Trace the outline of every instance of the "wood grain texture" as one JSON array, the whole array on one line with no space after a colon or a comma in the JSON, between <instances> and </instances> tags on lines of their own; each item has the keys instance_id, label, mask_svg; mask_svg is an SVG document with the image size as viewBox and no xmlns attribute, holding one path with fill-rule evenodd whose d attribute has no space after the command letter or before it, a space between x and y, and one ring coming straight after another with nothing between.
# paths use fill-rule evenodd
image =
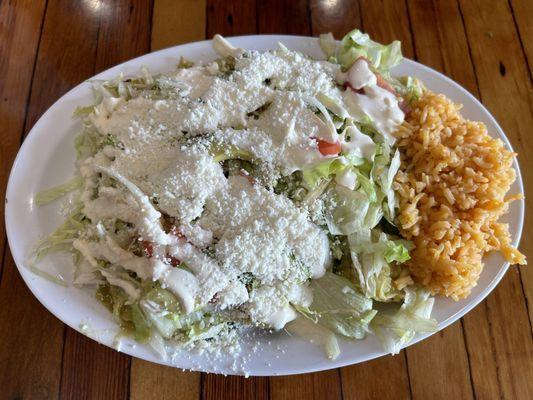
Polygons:
<instances>
[{"instance_id":1,"label":"wood grain texture","mask_svg":"<svg viewBox=\"0 0 533 400\"><path fill-rule=\"evenodd\" d=\"M533 2L529 0L510 0L511 11L519 32L519 39L526 55L530 76L533 75Z\"/></svg>"},{"instance_id":2,"label":"wood grain texture","mask_svg":"<svg viewBox=\"0 0 533 400\"><path fill-rule=\"evenodd\" d=\"M266 400L270 398L269 394L270 390L268 377L257 377L245 378L241 376L226 376L210 374L202 374L202 400L232 400L236 399L251 400Z\"/></svg>"},{"instance_id":3,"label":"wood grain texture","mask_svg":"<svg viewBox=\"0 0 533 400\"><path fill-rule=\"evenodd\" d=\"M340 369L335 369L317 373L305 374L270 378L270 400L292 400L296 399L325 400L331 400L342 399L342 388L340 380Z\"/></svg>"},{"instance_id":4,"label":"wood grain texture","mask_svg":"<svg viewBox=\"0 0 533 400\"><path fill-rule=\"evenodd\" d=\"M338 39L342 38L346 33L355 28L362 29L362 23L360 9L360 0L342 0L338 1L318 0L310 0L310 6L311 22L313 35L317 35L330 32Z\"/></svg>"},{"instance_id":5,"label":"wood grain texture","mask_svg":"<svg viewBox=\"0 0 533 400\"><path fill-rule=\"evenodd\" d=\"M30 1L21 1L16 5L10 2L0 2L0 56L0 121L3 121L0 125L0 198L4 199L9 172L17 151L20 145L33 73L45 7L45 1L34 2ZM3 258L5 254L6 238L3 223L0 232L0 278L2 273ZM0 208L0 221L4 221L4 207Z\"/></svg>"},{"instance_id":6,"label":"wood grain texture","mask_svg":"<svg viewBox=\"0 0 533 400\"><path fill-rule=\"evenodd\" d=\"M164 0L155 0L151 29L151 51L189 41L196 41L205 39L206 19L206 1L187 0L179 2ZM196 372L185 372L174 368L159 365L133 358L131 362L130 383L130 395L132 400L141 400L152 398L164 400L178 398L184 400L195 400L200 398L200 392L201 374Z\"/></svg>"},{"instance_id":7,"label":"wood grain texture","mask_svg":"<svg viewBox=\"0 0 533 400\"><path fill-rule=\"evenodd\" d=\"M108 399L124 400L128 399L129 361L129 357L112 349L97 343L69 328L65 338L60 395L60 399L78 399L82 400L97 399L103 400Z\"/></svg>"},{"instance_id":8,"label":"wood grain texture","mask_svg":"<svg viewBox=\"0 0 533 400\"><path fill-rule=\"evenodd\" d=\"M533 92L530 78L508 2L495 0L489 3L478 0L460 1L460 6L466 29L468 39L478 81L481 98L499 122L518 153L524 155L530 154L533 149L533 138L530 133L533 122ZM484 350L478 346L477 335L489 335L497 367L497 376L502 398L533 398L533 389L530 384L533 380L533 344L531 326L524 294L530 299L533 293L531 269L525 268L521 270L523 282L516 268L511 268L502 281L486 300L488 325L475 325L472 320L476 315L467 315L464 319L470 354ZM484 377L482 373L485 365L473 363L478 359L471 357L473 378L476 389L483 390ZM533 172L530 161L521 157L525 182L531 181ZM523 241L521 247L530 259L533 255L533 246L531 241ZM530 193L531 188L526 186L526 207L530 210L533 204ZM533 222L531 213L526 213L525 227Z\"/></svg>"},{"instance_id":9,"label":"wood grain texture","mask_svg":"<svg viewBox=\"0 0 533 400\"><path fill-rule=\"evenodd\" d=\"M182 0L178 2L174 0L154 0L152 24L151 49L153 51L179 44L197 41L205 39L206 29L206 0Z\"/></svg>"},{"instance_id":10,"label":"wood grain texture","mask_svg":"<svg viewBox=\"0 0 533 400\"><path fill-rule=\"evenodd\" d=\"M210 38L217 33L227 36L233 36L251 34L257 33L257 25L256 0L207 0L207 37Z\"/></svg>"},{"instance_id":11,"label":"wood grain texture","mask_svg":"<svg viewBox=\"0 0 533 400\"><path fill-rule=\"evenodd\" d=\"M410 384L404 351L399 354L394 356L386 356L363 363L341 368L342 393L344 399L371 400L375 399L386 400L401 400L411 398Z\"/></svg>"},{"instance_id":12,"label":"wood grain texture","mask_svg":"<svg viewBox=\"0 0 533 400\"><path fill-rule=\"evenodd\" d=\"M164 400L170 400L174 399L187 400L198 400L200 397L201 379L200 378L201 374L155 364L137 359L132 360L130 380L130 400L137 400L153 399Z\"/></svg>"},{"instance_id":13,"label":"wood grain texture","mask_svg":"<svg viewBox=\"0 0 533 400\"><path fill-rule=\"evenodd\" d=\"M263 34L282 34L309 35L311 32L308 4L307 0L294 0L289 2L282 0L259 0L257 4L258 33Z\"/></svg>"}]
</instances>

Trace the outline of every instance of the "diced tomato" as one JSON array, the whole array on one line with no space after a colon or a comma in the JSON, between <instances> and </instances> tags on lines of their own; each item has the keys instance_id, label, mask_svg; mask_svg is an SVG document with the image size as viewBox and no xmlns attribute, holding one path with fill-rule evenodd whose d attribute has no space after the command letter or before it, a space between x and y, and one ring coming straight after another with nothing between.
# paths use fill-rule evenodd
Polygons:
<instances>
[{"instance_id":1,"label":"diced tomato","mask_svg":"<svg viewBox=\"0 0 533 400\"><path fill-rule=\"evenodd\" d=\"M412 111L410 106L406 100L404 100L400 102L399 107L404 113L406 117L408 117Z\"/></svg>"},{"instance_id":2,"label":"diced tomato","mask_svg":"<svg viewBox=\"0 0 533 400\"><path fill-rule=\"evenodd\" d=\"M254 185L256 182L254 178L244 170L240 170L239 173L239 175L247 179L251 185Z\"/></svg>"},{"instance_id":3,"label":"diced tomato","mask_svg":"<svg viewBox=\"0 0 533 400\"><path fill-rule=\"evenodd\" d=\"M153 255L153 245L151 242L143 240L140 241L143 251L146 256L146 257L151 258Z\"/></svg>"},{"instance_id":4,"label":"diced tomato","mask_svg":"<svg viewBox=\"0 0 533 400\"><path fill-rule=\"evenodd\" d=\"M337 155L341 150L341 146L340 142L335 142L333 143L325 141L320 139L316 139L318 144L318 148L321 154L324 155Z\"/></svg>"},{"instance_id":5,"label":"diced tomato","mask_svg":"<svg viewBox=\"0 0 533 400\"><path fill-rule=\"evenodd\" d=\"M381 88L386 90L395 95L396 95L396 92L392 86L385 80L381 74L377 73L375 73L377 80L377 86L381 87Z\"/></svg>"},{"instance_id":6,"label":"diced tomato","mask_svg":"<svg viewBox=\"0 0 533 400\"><path fill-rule=\"evenodd\" d=\"M185 236L180 232L178 227L174 225L173 225L170 230L170 234L171 234L179 238L184 238Z\"/></svg>"},{"instance_id":7,"label":"diced tomato","mask_svg":"<svg viewBox=\"0 0 533 400\"><path fill-rule=\"evenodd\" d=\"M177 265L181 264L181 261L174 257L169 255L166 256L168 263L174 267L179 266Z\"/></svg>"}]
</instances>

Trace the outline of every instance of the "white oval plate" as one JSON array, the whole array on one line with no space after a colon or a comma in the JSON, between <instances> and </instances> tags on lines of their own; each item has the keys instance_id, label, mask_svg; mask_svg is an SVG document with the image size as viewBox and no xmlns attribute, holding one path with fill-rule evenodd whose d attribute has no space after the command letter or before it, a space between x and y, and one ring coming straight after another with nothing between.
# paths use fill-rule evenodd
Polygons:
<instances>
[{"instance_id":1,"label":"white oval plate","mask_svg":"<svg viewBox=\"0 0 533 400\"><path fill-rule=\"evenodd\" d=\"M112 347L117 328L108 311L95 299L92 291L60 286L33 274L27 267L28 256L38 239L50 233L62 220L59 203L36 208L33 202L34 195L42 189L64 182L73 175L75 155L73 139L81 128L80 122L71 116L76 106L89 104L93 101L90 82L84 82L73 89L56 102L37 122L22 145L12 169L7 190L5 210L7 233L13 257L24 280L33 293L45 307L64 323L103 344ZM147 346L137 345L131 340L123 340L119 350L138 358L188 369L230 374L277 375L302 373L323 370L361 362L384 355L376 339L372 335L361 341L341 341L341 355L334 361L327 360L321 347L283 333L247 340L236 364L232 356L224 355L215 361L208 355L180 352L171 360L163 360ZM493 117L471 94L444 75L411 60L405 60L392 72L397 75L412 75L419 78L432 90L443 93L455 101L464 105L463 114L470 119L483 121L491 134L502 139L510 150L511 145ZM93 79L110 79L122 72L126 74L139 74L140 66L147 66L152 72L163 72L172 70L181 56L196 60L208 61L216 57L209 40L170 48L136 58L96 75ZM486 265L477 285L468 298L457 302L440 297L436 299L433 315L442 329L457 320L484 299L501 279L509 265L496 253L486 258ZM242 48L264 50L275 48L279 42L317 58L323 57L315 38L274 35L266 36L247 36L231 38L233 44ZM512 202L509 213L502 219L510 226L513 245L517 245L521 236L524 214L524 200ZM44 261L40 268L59 272L71 283L72 262L69 256L55 254ZM518 178L511 188L511 193L524 193L518 164L515 159L514 165ZM426 334L417 336L413 343L430 336Z\"/></svg>"}]
</instances>

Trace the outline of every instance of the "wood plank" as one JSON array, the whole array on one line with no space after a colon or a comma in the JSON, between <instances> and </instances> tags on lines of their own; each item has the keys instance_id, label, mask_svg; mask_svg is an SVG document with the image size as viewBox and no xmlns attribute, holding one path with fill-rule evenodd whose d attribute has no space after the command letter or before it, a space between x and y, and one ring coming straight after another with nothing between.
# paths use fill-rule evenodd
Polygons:
<instances>
[{"instance_id":1,"label":"wood plank","mask_svg":"<svg viewBox=\"0 0 533 400\"><path fill-rule=\"evenodd\" d=\"M0 77L0 121L3 121L0 125L0 198L4 198L10 169L21 142L31 83L45 9L45 1L34 2L30 1L22 1L15 4L8 2L0 3L0 55ZM4 225L0 230L0 278L2 273L3 258L5 254L6 239ZM4 207L0 208L0 221L4 221Z\"/></svg>"},{"instance_id":2,"label":"wood plank","mask_svg":"<svg viewBox=\"0 0 533 400\"><path fill-rule=\"evenodd\" d=\"M408 399L411 397L409 380L406 363L405 353L403 350L400 354L393 356L386 356L359 364L341 368L342 391L344 399L370 400L374 399L387 400L397 400Z\"/></svg>"},{"instance_id":3,"label":"wood plank","mask_svg":"<svg viewBox=\"0 0 533 400\"><path fill-rule=\"evenodd\" d=\"M62 367L62 373L60 393L60 399L128 399L129 366L128 357L123 354L93 341L69 328L66 335Z\"/></svg>"},{"instance_id":4,"label":"wood plank","mask_svg":"<svg viewBox=\"0 0 533 400\"><path fill-rule=\"evenodd\" d=\"M257 377L245 378L241 376L226 376L211 374L203 374L202 387L202 400L237 400L235 399L244 400L250 399L257 400L266 400L270 398L269 393L269 377Z\"/></svg>"},{"instance_id":5,"label":"wood plank","mask_svg":"<svg viewBox=\"0 0 533 400\"><path fill-rule=\"evenodd\" d=\"M376 398L385 399L405 399L410 398L409 376L404 351L398 355L385 357L341 369L341 377L343 393L345 398L370 399ZM413 50L407 13L405 3L392 0L386 1L372 1L360 0L361 26L376 40L385 43L397 39L402 41L402 50L407 57L413 57ZM388 378L383 379L384 375Z\"/></svg>"},{"instance_id":6,"label":"wood plank","mask_svg":"<svg viewBox=\"0 0 533 400\"><path fill-rule=\"evenodd\" d=\"M409 58L415 58L409 20L406 5L404 1L390 0L360 0L361 4L362 26L365 32L369 34L375 40L382 43L388 43L394 40L400 40L402 44L402 53Z\"/></svg>"},{"instance_id":7,"label":"wood plank","mask_svg":"<svg viewBox=\"0 0 533 400\"><path fill-rule=\"evenodd\" d=\"M525 156L533 151L533 139L529 133L533 122L533 89L508 2L504 1L491 1L490 6L485 2L480 0L464 1L460 0L460 5L478 81L481 98L501 124L517 153L522 155L521 162L524 167ZM533 274L530 269L524 268L519 272L513 267L507 274L486 302L486 313L487 323L479 326L479 319L474 319L475 315L467 315L464 320L470 355L489 350L481 348L483 341L477 338L482 333L485 343L489 337L497 366L497 378L501 387L501 398L533 398L533 345L531 328L524 291L530 303L533 296ZM475 357L471 357L473 379L477 394L483 392L485 381L483 373L485 366ZM533 243L523 241L521 248L529 258L533 257ZM523 168L524 181L532 180L533 172L532 168ZM530 188L526 188L526 207L531 209L532 203ZM533 222L531 213L526 213L525 227Z\"/></svg>"},{"instance_id":8,"label":"wood plank","mask_svg":"<svg viewBox=\"0 0 533 400\"><path fill-rule=\"evenodd\" d=\"M257 5L258 25L258 32L261 34L270 34L274 33L281 34L309 35L311 32L310 20L308 10L308 4L307 0L295 0L288 2L281 0L259 0Z\"/></svg>"},{"instance_id":9,"label":"wood plank","mask_svg":"<svg viewBox=\"0 0 533 400\"><path fill-rule=\"evenodd\" d=\"M206 1L187 0L180 2L165 0L155 0L152 21L151 44L153 50L171 46L190 41L196 41L205 39L206 19ZM177 398L185 400L195 400L200 398L201 374L196 372L185 372L175 368L159 365L133 358L131 362L130 385L130 396L132 400L142 400L150 398L162 399L172 399Z\"/></svg>"},{"instance_id":10,"label":"wood plank","mask_svg":"<svg viewBox=\"0 0 533 400\"><path fill-rule=\"evenodd\" d=\"M446 1L433 1L409 0L407 4L415 46L414 51L419 61L446 74L457 81L476 95L477 87L473 68L469 55L465 31L459 13L457 3ZM468 356L461 321L456 323L421 343L406 350L412 394L414 399L423 399L434 396L441 398L456 398L467 399L473 396ZM454 385L441 385L442 376L446 376Z\"/></svg>"},{"instance_id":11,"label":"wood plank","mask_svg":"<svg viewBox=\"0 0 533 400\"><path fill-rule=\"evenodd\" d=\"M178 2L174 0L155 0L154 5L152 23L152 28L151 49L153 51L179 44L191 42L204 39L206 31L206 0L182 0Z\"/></svg>"},{"instance_id":12,"label":"wood plank","mask_svg":"<svg viewBox=\"0 0 533 400\"><path fill-rule=\"evenodd\" d=\"M310 4L311 22L313 35L317 35L330 32L338 39L342 38L345 34L355 28L363 29L360 8L360 0L341 0L333 2L320 0L311 0Z\"/></svg>"},{"instance_id":13,"label":"wood plank","mask_svg":"<svg viewBox=\"0 0 533 400\"><path fill-rule=\"evenodd\" d=\"M430 398L473 399L473 388L471 384L468 358L461 323L459 321L418 344L408 348L406 352L411 386L412 398L421 400ZM447 382L453 382L453 384L441 384L445 376Z\"/></svg>"},{"instance_id":14,"label":"wood plank","mask_svg":"<svg viewBox=\"0 0 533 400\"><path fill-rule=\"evenodd\" d=\"M9 254L4 261L4 271L0 288L0 333L3 339L0 343L0 378L3 394L9 398L58 398L61 367L61 355L63 344L63 325L51 314L43 308L26 287L17 271L12 259ZM31 98L25 124L25 132L29 130L43 111L63 93L80 79L90 76L93 63L87 64L82 57L73 57L74 46L78 56L89 55L94 56L95 43L87 38L96 37L97 25L92 15L84 9L53 2L49 2L45 17L31 93ZM31 48L35 49L40 29L44 4L34 2L25 4L18 2L18 12L22 12L28 18L19 22L14 32L12 51L16 51L24 65L12 64L18 74L23 74L19 78L13 77L12 82L16 83L20 79L26 79L20 86L27 89L30 81L27 70L32 63ZM68 18L62 18L57 7L62 7ZM1 6L10 6L13 2L3 2ZM17 60L14 54L9 60ZM56 37L62 37L62 41L58 41Z\"/></svg>"},{"instance_id":15,"label":"wood plank","mask_svg":"<svg viewBox=\"0 0 533 400\"><path fill-rule=\"evenodd\" d=\"M324 399L333 400L342 398L342 393L340 381L340 369L334 369L321 372L270 378L270 400L277 400L311 399L315 400Z\"/></svg>"},{"instance_id":16,"label":"wood plank","mask_svg":"<svg viewBox=\"0 0 533 400\"><path fill-rule=\"evenodd\" d=\"M176 368L168 367L151 363L137 359L133 359L131 367L130 390L130 396L131 400L143 400L151 398L161 400L170 400L174 399L187 400L198 400L200 397L200 390L201 384L200 373L183 371Z\"/></svg>"},{"instance_id":17,"label":"wood plank","mask_svg":"<svg viewBox=\"0 0 533 400\"><path fill-rule=\"evenodd\" d=\"M79 396L90 399L107 398L126 399L129 388L129 377L130 357L103 346L67 327L66 337L63 355L61 397L67 399ZM86 56L85 61L92 66L91 71L87 71L90 75L149 51L150 38L151 8L150 2L139 0L126 0L114 1L109 0L102 2L99 10L91 9L95 19L99 19L97 33L93 38L96 47L93 54L78 55L81 57ZM79 76L80 81L85 76Z\"/></svg>"},{"instance_id":18,"label":"wood plank","mask_svg":"<svg viewBox=\"0 0 533 400\"><path fill-rule=\"evenodd\" d=\"M231 36L251 34L255 34L257 30L256 2L253 0L233 0L229 1L221 0L207 0L207 38L211 38L214 34L218 33L227 36Z\"/></svg>"},{"instance_id":19,"label":"wood plank","mask_svg":"<svg viewBox=\"0 0 533 400\"><path fill-rule=\"evenodd\" d=\"M510 0L510 4L512 13L519 32L521 44L523 48L527 58L530 75L533 75L533 2L529 0Z\"/></svg>"}]
</instances>

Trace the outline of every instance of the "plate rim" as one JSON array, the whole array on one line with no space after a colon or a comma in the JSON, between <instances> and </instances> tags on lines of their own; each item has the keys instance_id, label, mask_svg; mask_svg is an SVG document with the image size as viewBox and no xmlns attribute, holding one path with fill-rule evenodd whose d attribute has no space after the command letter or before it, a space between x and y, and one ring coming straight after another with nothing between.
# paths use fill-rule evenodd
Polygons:
<instances>
[{"instance_id":1,"label":"plate rim","mask_svg":"<svg viewBox=\"0 0 533 400\"><path fill-rule=\"evenodd\" d=\"M60 96L38 119L24 138L11 167L5 193L4 210L4 216L7 240L13 260L22 279L31 292L44 307L49 312L60 321L83 335L105 346L117 351L115 347L94 336L82 331L81 327L63 321L43 297L39 295L26 274L29 270L24 264L26 260L16 256L12 250L14 246L13 240L14 232L12 211L8 200L13 194L14 176L19 165L23 162L22 155L31 138L39 128L41 121L66 97L83 88L88 81L101 79L112 70L120 69L128 64L148 56L152 57L165 54L174 50L187 50L184 48L210 44L210 39L167 47L153 52L146 53L110 67L81 82ZM488 297L509 269L511 263L504 261L501 265L498 272L491 281L487 284L479 295L471 300L461 309L442 321L438 323L438 331L431 333L419 334L402 349L413 345L444 329L461 318L481 303L484 299ZM428 66L405 57L404 62L411 63L431 74L437 75L449 85L460 92L477 107L481 109L496 129L492 136L496 133L510 151L514 150L505 132L492 114L483 103L462 86L444 74ZM277 375L290 375L322 371L357 364L388 355L384 351L377 354L371 354L342 362L331 361L331 367L323 369L310 367L294 368ZM233 41L250 40L256 38L270 39L271 43L281 42L285 39L290 40L316 40L318 37L297 35L259 34L255 35L226 36L228 40ZM519 201L519 221L512 245L518 247L522 237L525 215L525 201L522 197ZM524 195L524 186L518 158L515 161L516 179L520 192ZM176 366L164 360L157 360L137 355L133 355L128 351L124 352L130 356L163 365ZM188 370L211 373L210 369L193 367ZM251 373L250 376L277 376L273 373ZM234 372L236 376L241 372Z\"/></svg>"}]
</instances>

